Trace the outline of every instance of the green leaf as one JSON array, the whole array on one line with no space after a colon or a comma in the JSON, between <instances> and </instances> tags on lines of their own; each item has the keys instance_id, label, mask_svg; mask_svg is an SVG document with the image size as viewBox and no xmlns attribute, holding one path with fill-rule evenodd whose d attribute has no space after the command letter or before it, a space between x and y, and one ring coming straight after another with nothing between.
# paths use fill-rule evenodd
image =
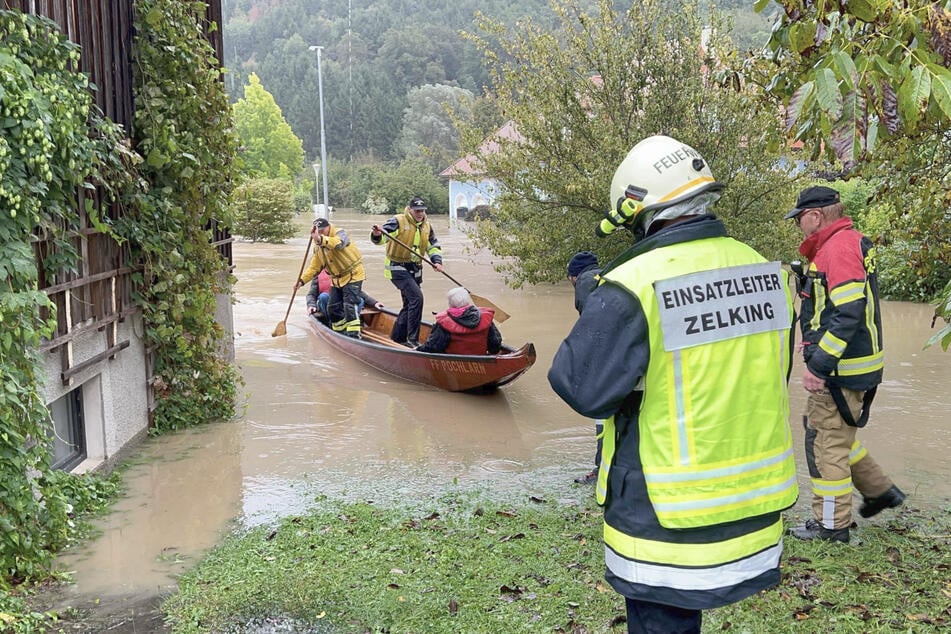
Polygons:
<instances>
[{"instance_id":1,"label":"green leaf","mask_svg":"<svg viewBox=\"0 0 951 634\"><path fill-rule=\"evenodd\" d=\"M840 118L842 111L842 96L839 89L837 79L834 72L828 68L824 68L819 70L816 76L817 100L819 107L829 115L830 119L834 120Z\"/></svg>"},{"instance_id":2,"label":"green leaf","mask_svg":"<svg viewBox=\"0 0 951 634\"><path fill-rule=\"evenodd\" d=\"M153 149L149 154L146 160L147 166L158 169L164 166L167 162L167 157L162 152L157 149Z\"/></svg>"},{"instance_id":3,"label":"green leaf","mask_svg":"<svg viewBox=\"0 0 951 634\"><path fill-rule=\"evenodd\" d=\"M789 26L789 39L792 50L801 53L814 46L815 42L816 26L815 22L795 22Z\"/></svg>"},{"instance_id":4,"label":"green leaf","mask_svg":"<svg viewBox=\"0 0 951 634\"><path fill-rule=\"evenodd\" d=\"M838 78L844 82L846 88L850 90L854 89L858 75L856 66L850 55L842 51L838 51L832 57L831 62Z\"/></svg>"},{"instance_id":5,"label":"green leaf","mask_svg":"<svg viewBox=\"0 0 951 634\"><path fill-rule=\"evenodd\" d=\"M873 55L871 58L871 62L870 66L886 76L891 77L895 75L895 67L884 55Z\"/></svg>"},{"instance_id":6,"label":"green leaf","mask_svg":"<svg viewBox=\"0 0 951 634\"><path fill-rule=\"evenodd\" d=\"M770 5L770 0L755 0L754 5L754 11L758 13Z\"/></svg>"},{"instance_id":7,"label":"green leaf","mask_svg":"<svg viewBox=\"0 0 951 634\"><path fill-rule=\"evenodd\" d=\"M874 0L849 0L847 7L848 12L856 17L861 21L870 23L876 20L880 12L879 3Z\"/></svg>"},{"instance_id":8,"label":"green leaf","mask_svg":"<svg viewBox=\"0 0 951 634\"><path fill-rule=\"evenodd\" d=\"M920 120L929 100L931 88L931 74L927 72L925 66L915 65L905 77L898 89L898 101L899 111L904 122L911 129L915 128Z\"/></svg>"},{"instance_id":9,"label":"green leaf","mask_svg":"<svg viewBox=\"0 0 951 634\"><path fill-rule=\"evenodd\" d=\"M163 17L163 13L159 6L154 6L148 13L144 18L147 23L151 26L157 28L161 21Z\"/></svg>"},{"instance_id":10,"label":"green leaf","mask_svg":"<svg viewBox=\"0 0 951 634\"><path fill-rule=\"evenodd\" d=\"M937 106L947 119L951 122L951 70L936 64L928 64L928 70L932 73L932 77L931 93Z\"/></svg>"}]
</instances>

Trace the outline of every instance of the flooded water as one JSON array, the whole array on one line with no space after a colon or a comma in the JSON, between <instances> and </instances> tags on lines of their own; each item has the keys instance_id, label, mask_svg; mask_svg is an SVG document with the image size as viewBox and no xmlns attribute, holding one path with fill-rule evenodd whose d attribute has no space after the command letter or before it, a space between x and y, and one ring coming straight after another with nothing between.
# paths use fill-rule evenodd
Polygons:
<instances>
[{"instance_id":1,"label":"flooded water","mask_svg":"<svg viewBox=\"0 0 951 634\"><path fill-rule=\"evenodd\" d=\"M545 376L556 348L575 320L572 288L566 283L510 290L492 268L492 253L474 247L462 229L450 229L444 216L432 219L443 248L445 271L513 316L499 327L508 345L533 341L539 356L536 365L514 383L487 397L447 393L387 376L324 347L308 330L302 288L287 321L287 336L273 338L271 333L284 316L304 254L308 219L302 217L300 236L283 245L235 243L235 349L245 383L240 419L147 441L136 453L135 464L126 473L128 492L111 515L100 522L101 537L59 559L59 567L74 571L76 597L130 596L167 593L174 585L174 576L188 568L227 531L303 511L324 495L332 499L424 501L445 488L472 488L504 496L536 494L554 500L584 492L570 480L591 468L594 444L593 423L570 410L550 390ZM951 449L951 353L921 348L930 336L931 306L905 303L885 303L886 379L877 396L869 425L860 437L914 505L945 505L951 497L951 467L946 457ZM388 306L399 308L399 294L382 273L383 248L369 243L369 227L386 218L338 213L333 221L349 230L362 250L368 276L363 289ZM808 495L808 479L801 449L805 393L799 388L800 365L793 370L792 415L803 496ZM433 270L424 272L425 316L443 308L451 281Z\"/></svg>"}]
</instances>

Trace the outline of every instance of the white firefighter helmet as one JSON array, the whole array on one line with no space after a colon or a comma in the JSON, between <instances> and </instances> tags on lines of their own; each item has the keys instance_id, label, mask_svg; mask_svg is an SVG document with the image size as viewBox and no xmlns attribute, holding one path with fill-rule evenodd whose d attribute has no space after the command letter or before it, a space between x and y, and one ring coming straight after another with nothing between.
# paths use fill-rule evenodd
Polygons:
<instances>
[{"instance_id":1,"label":"white firefighter helmet","mask_svg":"<svg viewBox=\"0 0 951 634\"><path fill-rule=\"evenodd\" d=\"M715 180L707 163L699 153L690 146L667 136L658 135L646 138L635 145L628 153L615 172L610 189L611 209L621 211L621 205L627 198L635 198L638 202L636 216L627 218L631 226L645 227L657 212L707 191L718 191L724 187Z\"/></svg>"}]
</instances>

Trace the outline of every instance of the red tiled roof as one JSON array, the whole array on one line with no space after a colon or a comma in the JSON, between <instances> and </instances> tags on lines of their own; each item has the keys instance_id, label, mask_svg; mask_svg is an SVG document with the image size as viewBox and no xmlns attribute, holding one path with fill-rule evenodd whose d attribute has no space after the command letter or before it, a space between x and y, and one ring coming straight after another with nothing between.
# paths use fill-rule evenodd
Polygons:
<instances>
[{"instance_id":1,"label":"red tiled roof","mask_svg":"<svg viewBox=\"0 0 951 634\"><path fill-rule=\"evenodd\" d=\"M480 144L477 154L469 154L457 160L438 175L442 177L453 177L461 175L473 176L481 173L479 166L479 156L493 154L499 151L499 140L514 141L520 141L523 137L517 132L514 121L508 121Z\"/></svg>"}]
</instances>

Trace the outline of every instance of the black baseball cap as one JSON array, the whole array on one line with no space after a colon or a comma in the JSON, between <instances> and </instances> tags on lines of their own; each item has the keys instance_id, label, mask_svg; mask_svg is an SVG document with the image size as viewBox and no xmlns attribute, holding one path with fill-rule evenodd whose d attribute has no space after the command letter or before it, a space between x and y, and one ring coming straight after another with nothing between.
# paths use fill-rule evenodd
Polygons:
<instances>
[{"instance_id":1,"label":"black baseball cap","mask_svg":"<svg viewBox=\"0 0 951 634\"><path fill-rule=\"evenodd\" d=\"M413 197L410 201L408 206L412 209L422 209L424 210L428 208L423 198L417 197Z\"/></svg>"},{"instance_id":2,"label":"black baseball cap","mask_svg":"<svg viewBox=\"0 0 951 634\"><path fill-rule=\"evenodd\" d=\"M567 265L567 275L570 277L576 277L583 271L592 266L598 266L597 256L592 251L579 251L569 261Z\"/></svg>"},{"instance_id":3,"label":"black baseball cap","mask_svg":"<svg viewBox=\"0 0 951 634\"><path fill-rule=\"evenodd\" d=\"M326 227L330 225L329 221L325 218L318 218L313 222L313 226L317 228L322 228Z\"/></svg>"},{"instance_id":4,"label":"black baseball cap","mask_svg":"<svg viewBox=\"0 0 951 634\"><path fill-rule=\"evenodd\" d=\"M839 192L831 188L823 186L813 186L805 189L801 191L796 202L796 206L785 215L783 219L790 219L796 217L806 209L815 208L821 208L840 202Z\"/></svg>"}]
</instances>

